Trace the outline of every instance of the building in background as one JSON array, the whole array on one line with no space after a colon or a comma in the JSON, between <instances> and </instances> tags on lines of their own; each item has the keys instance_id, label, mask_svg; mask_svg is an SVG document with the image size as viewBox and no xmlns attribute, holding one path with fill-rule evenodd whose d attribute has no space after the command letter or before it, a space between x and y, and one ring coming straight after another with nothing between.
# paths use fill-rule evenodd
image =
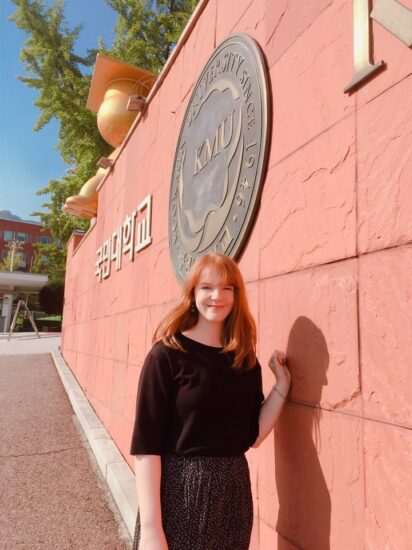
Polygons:
<instances>
[{"instance_id":1,"label":"building in background","mask_svg":"<svg viewBox=\"0 0 412 550\"><path fill-rule=\"evenodd\" d=\"M7 332L10 327L17 299L23 296L26 304L30 295L37 295L39 291L48 282L48 276L41 273L33 273L34 265L40 253L35 247L35 243L48 244L52 243L52 237L49 231L40 223L18 219L7 211L0 211L0 259L3 263L14 245L14 256L18 258L13 270L4 269L0 270L0 332ZM47 266L48 257L42 252L40 260L40 272Z\"/></svg>"},{"instance_id":2,"label":"building in background","mask_svg":"<svg viewBox=\"0 0 412 550\"><path fill-rule=\"evenodd\" d=\"M18 242L18 247L15 253L19 260L15 270L27 272L32 272L33 265L35 262L39 253L33 245L36 243L48 244L52 242L52 238L50 231L46 230L41 223L29 221L8 219L0 216L0 260L4 260L8 255L10 251L10 246L13 241ZM42 253L41 262L43 265L47 265L47 256Z\"/></svg>"}]
</instances>

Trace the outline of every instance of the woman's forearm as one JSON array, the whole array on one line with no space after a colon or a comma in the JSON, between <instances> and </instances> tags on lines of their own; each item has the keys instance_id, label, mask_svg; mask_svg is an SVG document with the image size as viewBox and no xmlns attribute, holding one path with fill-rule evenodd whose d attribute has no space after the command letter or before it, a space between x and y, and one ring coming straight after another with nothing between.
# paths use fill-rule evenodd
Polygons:
<instances>
[{"instance_id":1,"label":"woman's forearm","mask_svg":"<svg viewBox=\"0 0 412 550\"><path fill-rule=\"evenodd\" d=\"M259 435L252 447L257 448L269 434L276 424L286 400L280 393L273 388L267 397L261 407L259 417ZM279 391L286 397L289 387L284 386L283 390L279 385Z\"/></svg>"},{"instance_id":2,"label":"woman's forearm","mask_svg":"<svg viewBox=\"0 0 412 550\"><path fill-rule=\"evenodd\" d=\"M277 422L281 412L291 385L291 375L287 366L286 357L283 351L275 350L272 354L269 360L269 366L276 378L276 383L262 405L260 410L259 419L259 434L255 442L252 446L255 448L259 446L272 430Z\"/></svg>"},{"instance_id":3,"label":"woman's forearm","mask_svg":"<svg viewBox=\"0 0 412 550\"><path fill-rule=\"evenodd\" d=\"M139 507L140 519L142 531L147 528L150 529L162 529L162 523L160 497L161 465L161 457L157 455L135 455L135 475L137 488Z\"/></svg>"}]
</instances>

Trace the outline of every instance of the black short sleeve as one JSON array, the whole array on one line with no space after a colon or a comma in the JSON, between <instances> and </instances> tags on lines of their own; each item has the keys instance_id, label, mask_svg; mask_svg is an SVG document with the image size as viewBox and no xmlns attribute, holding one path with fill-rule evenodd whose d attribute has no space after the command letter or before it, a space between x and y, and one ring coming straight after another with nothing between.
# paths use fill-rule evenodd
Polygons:
<instances>
[{"instance_id":1,"label":"black short sleeve","mask_svg":"<svg viewBox=\"0 0 412 550\"><path fill-rule=\"evenodd\" d=\"M131 455L148 454L161 455L164 450L168 429L168 420L170 416L171 407L172 383L170 366L167 355L163 353L160 346L154 346L147 356L143 366L139 381L136 405L136 413L131 445Z\"/></svg>"},{"instance_id":2,"label":"black short sleeve","mask_svg":"<svg viewBox=\"0 0 412 550\"><path fill-rule=\"evenodd\" d=\"M153 346L144 363L137 390L136 414L131 444L131 455L141 454L164 455L170 453L191 456L236 456L247 451L259 435L259 415L263 398L261 365L257 362L253 369L234 370L233 365L233 352L224 353L223 349L204 344L177 333L183 350L172 348L160 341Z\"/></svg>"}]
</instances>

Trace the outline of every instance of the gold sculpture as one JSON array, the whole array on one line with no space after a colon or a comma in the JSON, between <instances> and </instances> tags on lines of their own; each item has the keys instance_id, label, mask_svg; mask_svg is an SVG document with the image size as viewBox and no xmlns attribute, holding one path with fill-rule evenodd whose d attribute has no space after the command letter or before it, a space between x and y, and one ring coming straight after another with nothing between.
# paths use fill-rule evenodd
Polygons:
<instances>
[{"instance_id":1,"label":"gold sculpture","mask_svg":"<svg viewBox=\"0 0 412 550\"><path fill-rule=\"evenodd\" d=\"M110 170L111 166L107 168L98 168L96 174L89 179L83 186L80 191L79 195L68 197L65 202L63 209L65 212L83 218L91 218L96 217L97 213L98 197L98 187ZM108 158L113 161L117 158L119 150L115 149Z\"/></svg>"},{"instance_id":2,"label":"gold sculpture","mask_svg":"<svg viewBox=\"0 0 412 550\"><path fill-rule=\"evenodd\" d=\"M138 96L146 98L156 78L154 74L138 67L117 61L105 55L98 54L86 106L91 110L97 113L97 118L99 131L105 141L114 147L120 146L127 134L137 114L135 110L128 110L128 104L131 97Z\"/></svg>"},{"instance_id":3,"label":"gold sculpture","mask_svg":"<svg viewBox=\"0 0 412 550\"><path fill-rule=\"evenodd\" d=\"M105 141L114 147L119 148L135 120L138 111L142 110L146 98L156 78L153 73L126 63L122 63L102 54L98 54L97 57L86 107L97 113L97 122L99 131ZM100 167L94 176L89 179L83 186L78 196L68 197L62 210L79 217L90 218L97 216L98 192L98 187L110 170L110 166L106 168ZM114 162L120 149L115 149L108 159Z\"/></svg>"},{"instance_id":4,"label":"gold sculpture","mask_svg":"<svg viewBox=\"0 0 412 550\"><path fill-rule=\"evenodd\" d=\"M97 115L97 123L99 131L105 141L114 147L120 146L127 134L138 112L128 111L127 108L130 96L137 94L136 90L140 87L135 81L127 79L120 79L110 83L110 84L104 96L104 100L100 106Z\"/></svg>"}]
</instances>

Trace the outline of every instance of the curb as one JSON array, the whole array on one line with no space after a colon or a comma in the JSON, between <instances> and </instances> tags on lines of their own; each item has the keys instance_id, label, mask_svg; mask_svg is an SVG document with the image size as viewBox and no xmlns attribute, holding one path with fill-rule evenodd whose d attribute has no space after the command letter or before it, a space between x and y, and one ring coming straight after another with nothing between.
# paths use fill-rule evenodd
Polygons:
<instances>
[{"instance_id":1,"label":"curb","mask_svg":"<svg viewBox=\"0 0 412 550\"><path fill-rule=\"evenodd\" d=\"M89 443L101 471L130 535L133 541L138 505L135 476L105 428L91 406L76 379L59 351L52 350L51 355L60 378L84 433Z\"/></svg>"}]
</instances>

